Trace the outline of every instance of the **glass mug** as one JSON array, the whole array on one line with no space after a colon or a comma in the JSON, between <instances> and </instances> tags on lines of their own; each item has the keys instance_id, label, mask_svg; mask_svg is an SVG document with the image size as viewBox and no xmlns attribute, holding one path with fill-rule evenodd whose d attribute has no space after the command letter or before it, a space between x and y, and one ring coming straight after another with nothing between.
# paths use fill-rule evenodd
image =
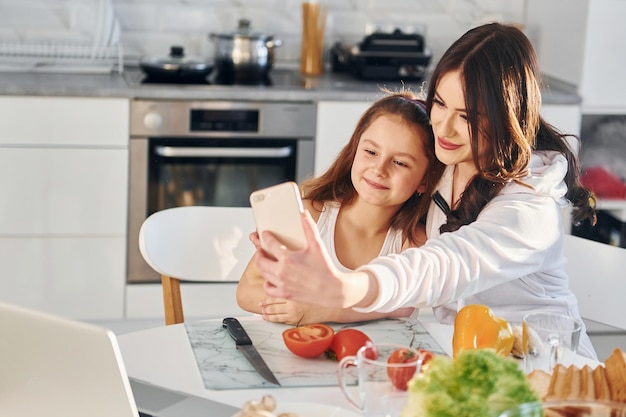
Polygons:
<instances>
[{"instance_id":1,"label":"glass mug","mask_svg":"<svg viewBox=\"0 0 626 417\"><path fill-rule=\"evenodd\" d=\"M576 319L562 314L544 312L525 314L522 323L522 348L524 359L524 369L527 374L536 369L550 373L558 363L566 367L572 365L576 356L580 337L582 330L582 323Z\"/></svg>"},{"instance_id":2,"label":"glass mug","mask_svg":"<svg viewBox=\"0 0 626 417\"><path fill-rule=\"evenodd\" d=\"M373 344L369 343L359 349L356 356L346 356L339 362L337 370L339 385L344 395L351 405L361 412L364 417L398 417L407 401L408 395L405 384L413 375L421 372L422 356L418 350L396 344ZM398 349L407 349L414 354L417 360L403 363L387 363L388 358ZM356 377L358 396L359 400L356 400L353 394L348 388L349 376L348 371L356 367Z\"/></svg>"}]
</instances>

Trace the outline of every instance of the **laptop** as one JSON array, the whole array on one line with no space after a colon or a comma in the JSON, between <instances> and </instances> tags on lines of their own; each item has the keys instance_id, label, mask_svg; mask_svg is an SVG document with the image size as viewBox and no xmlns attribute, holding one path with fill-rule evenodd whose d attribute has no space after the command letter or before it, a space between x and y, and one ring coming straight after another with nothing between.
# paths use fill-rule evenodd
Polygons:
<instances>
[{"instance_id":1,"label":"laptop","mask_svg":"<svg viewBox=\"0 0 626 417\"><path fill-rule=\"evenodd\" d=\"M115 335L112 331L98 326L71 320L9 304L0 303L0 416L25 417L197 417L209 415L217 417L232 417L239 409L226 404L158 387L141 381L128 378Z\"/></svg>"}]
</instances>

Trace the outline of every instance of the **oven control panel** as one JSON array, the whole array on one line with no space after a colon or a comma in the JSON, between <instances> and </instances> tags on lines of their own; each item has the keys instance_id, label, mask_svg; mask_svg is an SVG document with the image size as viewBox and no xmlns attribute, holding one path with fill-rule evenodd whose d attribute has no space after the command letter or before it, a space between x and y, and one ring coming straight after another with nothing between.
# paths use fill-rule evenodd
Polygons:
<instances>
[{"instance_id":1,"label":"oven control panel","mask_svg":"<svg viewBox=\"0 0 626 417\"><path fill-rule=\"evenodd\" d=\"M222 110L216 109L190 109L190 130L193 132L259 132L259 109L226 109Z\"/></svg>"},{"instance_id":2,"label":"oven control panel","mask_svg":"<svg viewBox=\"0 0 626 417\"><path fill-rule=\"evenodd\" d=\"M131 137L243 137L276 138L315 138L317 106L313 103L246 102L142 100L131 100L130 131Z\"/></svg>"}]
</instances>

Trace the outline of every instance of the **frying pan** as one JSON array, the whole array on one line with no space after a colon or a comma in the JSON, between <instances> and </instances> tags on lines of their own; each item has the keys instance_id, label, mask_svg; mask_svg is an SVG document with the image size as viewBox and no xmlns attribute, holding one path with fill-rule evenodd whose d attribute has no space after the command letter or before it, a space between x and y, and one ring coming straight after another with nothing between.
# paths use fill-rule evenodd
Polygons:
<instances>
[{"instance_id":1,"label":"frying pan","mask_svg":"<svg viewBox=\"0 0 626 417\"><path fill-rule=\"evenodd\" d=\"M140 60L139 64L140 68L146 75L150 81L177 83L206 83L206 78L213 69L213 65L209 60L185 56L184 49L182 46L171 46L169 55L165 57L145 57Z\"/></svg>"}]
</instances>

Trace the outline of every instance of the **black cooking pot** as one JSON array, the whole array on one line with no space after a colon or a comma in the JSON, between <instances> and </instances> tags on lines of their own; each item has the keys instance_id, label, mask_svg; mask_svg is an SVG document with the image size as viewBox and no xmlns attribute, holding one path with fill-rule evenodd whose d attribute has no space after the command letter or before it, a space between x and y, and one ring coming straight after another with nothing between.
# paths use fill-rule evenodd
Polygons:
<instances>
[{"instance_id":1,"label":"black cooking pot","mask_svg":"<svg viewBox=\"0 0 626 417\"><path fill-rule=\"evenodd\" d=\"M146 57L141 59L139 65L150 81L160 82L181 83L202 83L206 82L206 77L211 73L213 66L209 60L185 56L183 47L179 46L171 46L169 55L165 57Z\"/></svg>"},{"instance_id":2,"label":"black cooking pot","mask_svg":"<svg viewBox=\"0 0 626 417\"><path fill-rule=\"evenodd\" d=\"M272 36L254 32L251 29L250 21L246 19L239 19L238 27L234 32L226 33L212 33L208 36L214 43L214 61L219 79L225 82L245 83L254 82L265 79L273 65L274 59L274 49L282 45L281 40L275 40Z\"/></svg>"}]
</instances>

